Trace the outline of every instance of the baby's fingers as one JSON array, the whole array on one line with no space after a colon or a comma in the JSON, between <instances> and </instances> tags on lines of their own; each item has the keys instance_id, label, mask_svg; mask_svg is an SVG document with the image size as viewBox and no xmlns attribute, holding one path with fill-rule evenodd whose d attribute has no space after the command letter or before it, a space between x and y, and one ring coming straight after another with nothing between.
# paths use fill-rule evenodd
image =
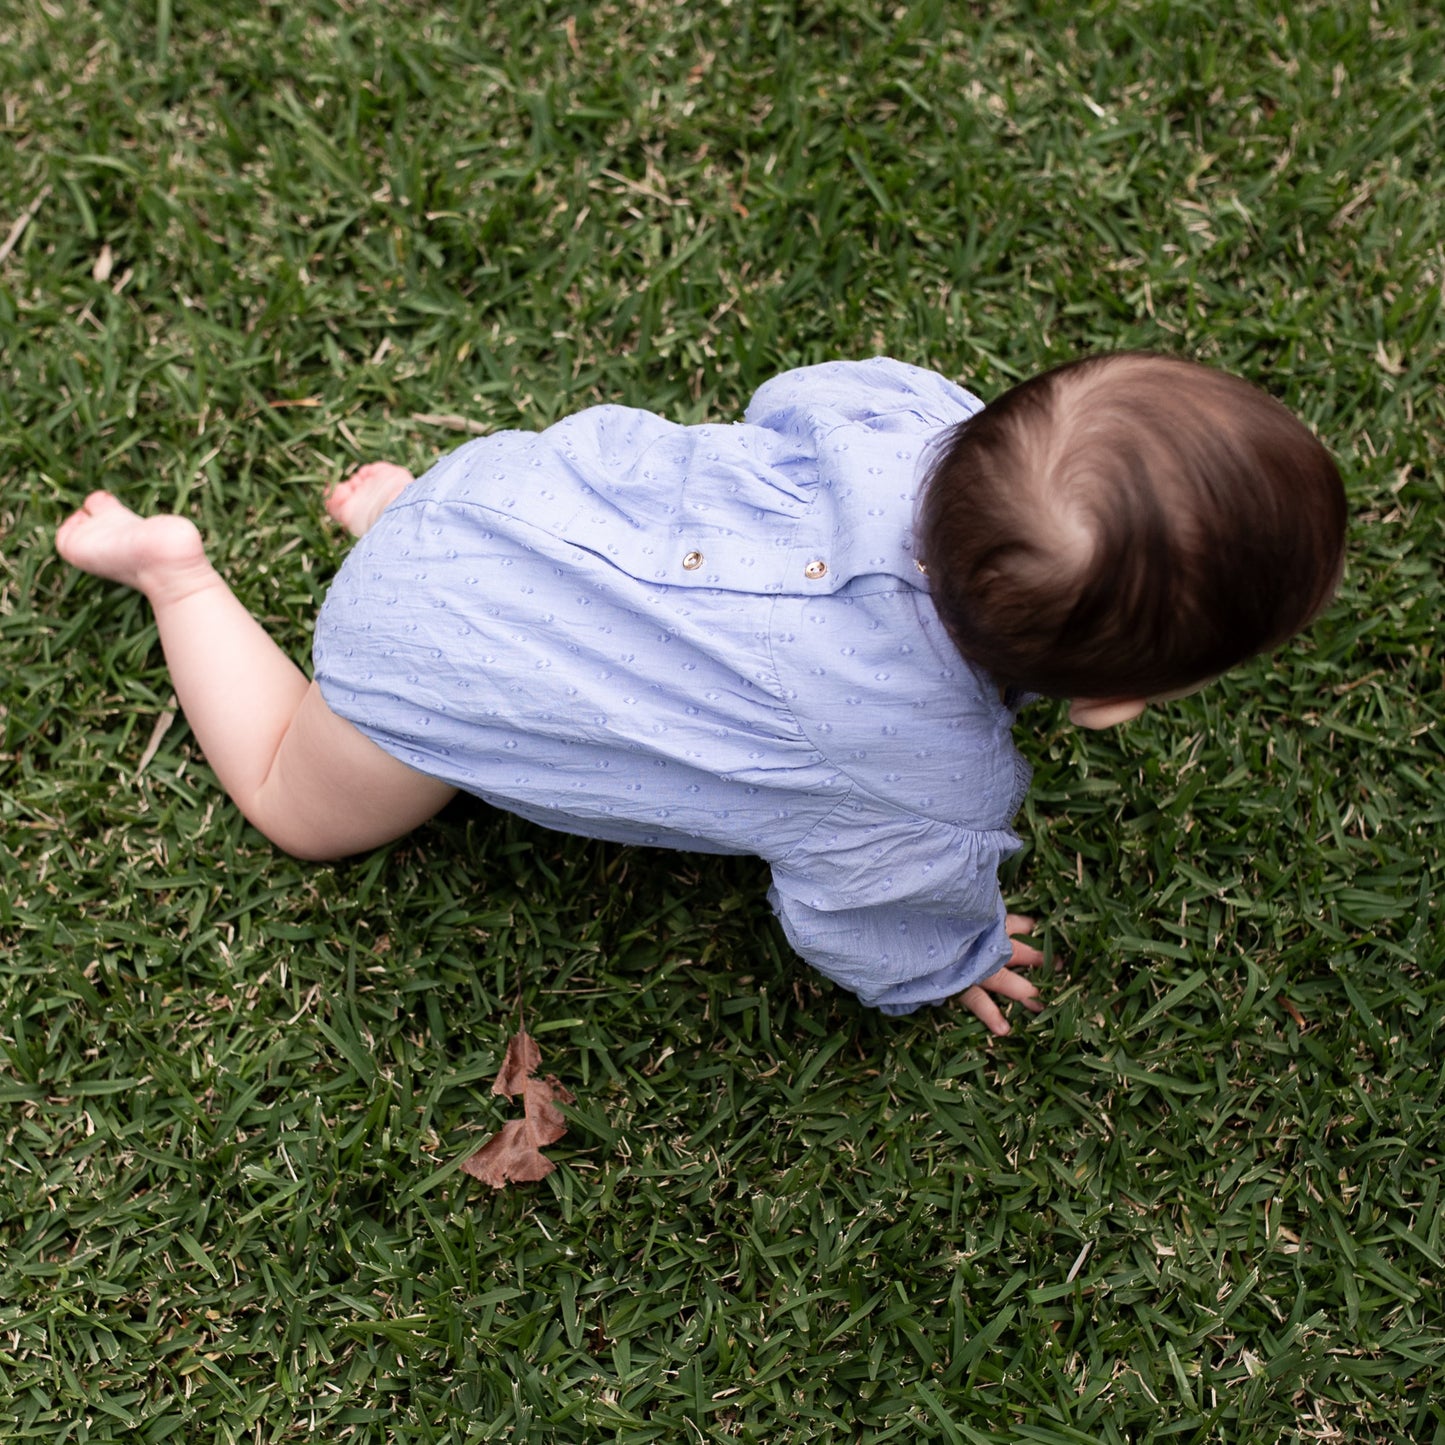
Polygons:
<instances>
[{"instance_id":1,"label":"baby's fingers","mask_svg":"<svg viewBox=\"0 0 1445 1445\"><path fill-rule=\"evenodd\" d=\"M988 991L1021 1003L1032 1012L1040 1012L1043 1008L1038 989L1032 981L1011 972L1009 967L1005 967L979 985Z\"/></svg>"},{"instance_id":2,"label":"baby's fingers","mask_svg":"<svg viewBox=\"0 0 1445 1445\"><path fill-rule=\"evenodd\" d=\"M1041 1012L1043 1007L1037 988L1028 980L1010 972L1008 968L1004 968L979 984L972 986L959 995L960 1003L978 1018L994 1035L1005 1036L1011 1032L1011 1028L998 1006L990 995L994 994L1020 1003L1031 1012Z\"/></svg>"},{"instance_id":3,"label":"baby's fingers","mask_svg":"<svg viewBox=\"0 0 1445 1445\"><path fill-rule=\"evenodd\" d=\"M1007 967L1034 967L1044 962L1044 954L1038 949L1017 940L1011 940L1011 955Z\"/></svg>"},{"instance_id":4,"label":"baby's fingers","mask_svg":"<svg viewBox=\"0 0 1445 1445\"><path fill-rule=\"evenodd\" d=\"M1004 1036L1010 1032L1010 1027L997 1006L980 985L975 985L963 991L957 999L968 1011L972 1013L995 1035Z\"/></svg>"},{"instance_id":5,"label":"baby's fingers","mask_svg":"<svg viewBox=\"0 0 1445 1445\"><path fill-rule=\"evenodd\" d=\"M1010 936L1011 954L1007 967L1034 967L1044 962L1045 955L1034 946L1022 942L1014 935L1027 935L1032 933L1035 921L1032 917L1007 913L1005 921L1006 931Z\"/></svg>"}]
</instances>

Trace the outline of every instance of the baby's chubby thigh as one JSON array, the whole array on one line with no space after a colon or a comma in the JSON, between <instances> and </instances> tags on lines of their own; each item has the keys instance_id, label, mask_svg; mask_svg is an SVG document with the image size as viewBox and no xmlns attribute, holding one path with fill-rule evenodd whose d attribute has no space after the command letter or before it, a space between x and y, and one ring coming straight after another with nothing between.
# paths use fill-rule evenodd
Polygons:
<instances>
[{"instance_id":1,"label":"baby's chubby thigh","mask_svg":"<svg viewBox=\"0 0 1445 1445\"><path fill-rule=\"evenodd\" d=\"M318 685L313 682L304 696L257 797L252 822L283 850L305 859L328 860L364 852L400 837L438 812L454 794L455 789L391 756L328 706Z\"/></svg>"}]
</instances>

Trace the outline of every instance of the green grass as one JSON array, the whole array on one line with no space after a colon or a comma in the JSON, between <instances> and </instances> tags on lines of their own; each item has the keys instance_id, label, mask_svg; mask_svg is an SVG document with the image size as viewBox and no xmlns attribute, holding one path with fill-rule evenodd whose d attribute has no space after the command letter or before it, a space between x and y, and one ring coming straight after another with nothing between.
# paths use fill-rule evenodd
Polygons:
<instances>
[{"instance_id":1,"label":"green grass","mask_svg":"<svg viewBox=\"0 0 1445 1445\"><path fill-rule=\"evenodd\" d=\"M862 4L862 0L367 5L363 0L13 0L0 15L0 232L40 201L0 275L0 831L0 1437L9 1442L573 1441L1445 1442L1445 1161L1442 690L1442 55L1433 3ZM1257 378L1305 415L1341 456L1357 522L1341 600L1307 640L1113 736L1080 737L1042 707L1018 731L1038 774L1009 898L1040 917L1061 967L1047 1013L999 1044L955 1011L888 1023L808 975L766 917L763 868L567 840L463 804L399 847L340 867L278 857L223 800L180 720L138 767L171 694L144 605L55 562L52 528L93 485L196 516L240 594L298 653L341 548L316 515L319 486L373 455L419 464L460 438L419 415L534 427L599 398L723 419L789 364L882 351L958 374L983 394L1085 348L1183 350ZM520 1006L554 1070L579 1098L545 1184L494 1196L455 1166L507 1113L487 1091Z\"/></svg>"}]
</instances>

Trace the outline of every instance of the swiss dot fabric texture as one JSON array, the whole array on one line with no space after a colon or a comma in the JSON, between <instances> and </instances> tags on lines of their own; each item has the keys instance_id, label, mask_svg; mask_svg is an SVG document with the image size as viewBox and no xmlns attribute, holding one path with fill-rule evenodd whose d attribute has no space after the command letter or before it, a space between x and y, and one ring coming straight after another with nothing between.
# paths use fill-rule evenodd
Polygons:
<instances>
[{"instance_id":1,"label":"swiss dot fabric texture","mask_svg":"<svg viewBox=\"0 0 1445 1445\"><path fill-rule=\"evenodd\" d=\"M464 444L404 491L353 549L329 592L315 630L314 670L328 706L401 761L550 828L621 841L764 857L772 866L771 902L794 949L821 972L888 1014L942 1001L996 971L1010 956L996 869L1019 845L1009 826L1028 786L1028 770L1011 742L1012 715L991 679L958 656L937 619L914 555L913 512L930 442L982 404L944 377L886 358L812 366L781 375L758 390L740 424L685 426L618 405L590 408L540 433L504 432Z\"/></svg>"}]
</instances>

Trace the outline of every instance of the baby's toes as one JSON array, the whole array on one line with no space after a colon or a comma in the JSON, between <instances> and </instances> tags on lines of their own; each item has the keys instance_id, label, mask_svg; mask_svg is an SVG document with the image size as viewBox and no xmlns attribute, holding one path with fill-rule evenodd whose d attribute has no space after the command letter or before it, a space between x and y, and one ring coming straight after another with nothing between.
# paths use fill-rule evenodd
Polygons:
<instances>
[{"instance_id":1,"label":"baby's toes","mask_svg":"<svg viewBox=\"0 0 1445 1445\"><path fill-rule=\"evenodd\" d=\"M63 521L58 531L63 532L84 525L87 520L101 515L108 509L120 508L124 510L123 505L108 493L100 492L92 492L84 502Z\"/></svg>"},{"instance_id":2,"label":"baby's toes","mask_svg":"<svg viewBox=\"0 0 1445 1445\"><path fill-rule=\"evenodd\" d=\"M415 480L414 474L406 468L391 462L380 461L365 464L353 474L353 480L364 490L374 490L390 499Z\"/></svg>"},{"instance_id":3,"label":"baby's toes","mask_svg":"<svg viewBox=\"0 0 1445 1445\"><path fill-rule=\"evenodd\" d=\"M55 543L57 552L64 561L84 571L96 572L107 551L112 527L104 516L97 517L87 506L75 512L63 522L56 532Z\"/></svg>"},{"instance_id":4,"label":"baby's toes","mask_svg":"<svg viewBox=\"0 0 1445 1445\"><path fill-rule=\"evenodd\" d=\"M129 513L131 509L125 506L119 499L109 492L98 490L89 494L82 506L81 511L90 516L100 516L107 512L122 512Z\"/></svg>"},{"instance_id":5,"label":"baby's toes","mask_svg":"<svg viewBox=\"0 0 1445 1445\"><path fill-rule=\"evenodd\" d=\"M64 559L69 561L69 551L76 528L78 518L83 515L79 513L73 513L62 522L56 530L55 539L56 552Z\"/></svg>"},{"instance_id":6,"label":"baby's toes","mask_svg":"<svg viewBox=\"0 0 1445 1445\"><path fill-rule=\"evenodd\" d=\"M102 502L93 511L91 505L106 494L92 494L80 508L70 514L57 528L55 540L57 550L66 561L73 561L72 553L78 539L93 522L97 512L105 510Z\"/></svg>"},{"instance_id":7,"label":"baby's toes","mask_svg":"<svg viewBox=\"0 0 1445 1445\"><path fill-rule=\"evenodd\" d=\"M362 465L354 470L347 478L337 484L333 490L345 489L349 491L365 490L382 484L392 469L392 465L384 462L371 462Z\"/></svg>"},{"instance_id":8,"label":"baby's toes","mask_svg":"<svg viewBox=\"0 0 1445 1445\"><path fill-rule=\"evenodd\" d=\"M323 504L328 514L340 521L339 513L345 510L356 486L356 476L329 485L323 495Z\"/></svg>"}]
</instances>

